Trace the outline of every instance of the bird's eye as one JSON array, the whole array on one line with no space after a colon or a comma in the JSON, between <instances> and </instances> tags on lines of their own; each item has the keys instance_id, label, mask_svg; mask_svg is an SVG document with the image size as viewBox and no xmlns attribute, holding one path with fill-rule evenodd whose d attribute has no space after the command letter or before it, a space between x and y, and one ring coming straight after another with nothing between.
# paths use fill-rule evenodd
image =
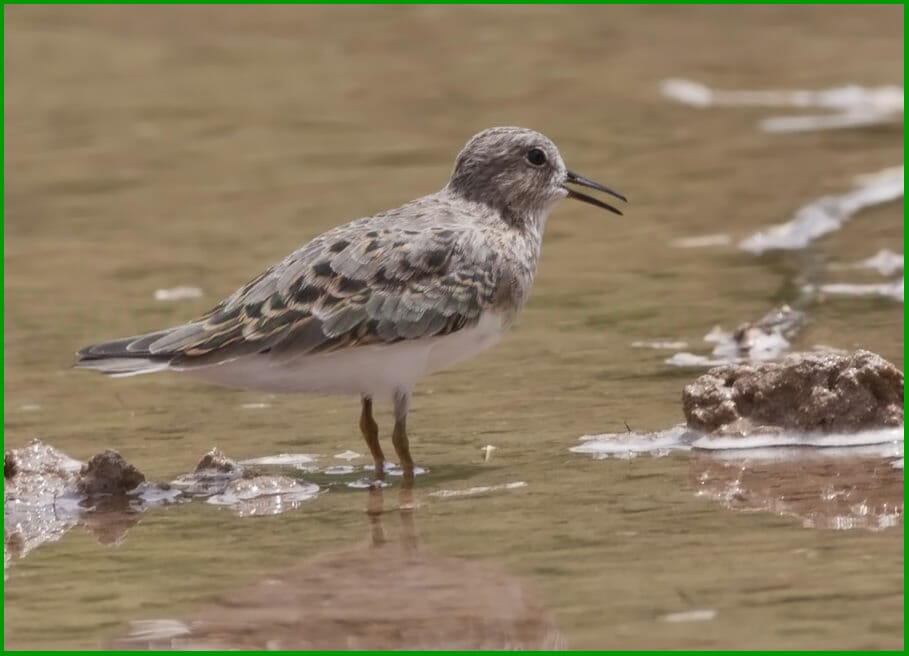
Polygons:
<instances>
[{"instance_id":1,"label":"bird's eye","mask_svg":"<svg viewBox=\"0 0 909 656\"><path fill-rule=\"evenodd\" d=\"M532 165L537 166L541 166L546 163L546 155L541 149L537 148L531 148L527 153L526 158L528 162Z\"/></svg>"}]
</instances>

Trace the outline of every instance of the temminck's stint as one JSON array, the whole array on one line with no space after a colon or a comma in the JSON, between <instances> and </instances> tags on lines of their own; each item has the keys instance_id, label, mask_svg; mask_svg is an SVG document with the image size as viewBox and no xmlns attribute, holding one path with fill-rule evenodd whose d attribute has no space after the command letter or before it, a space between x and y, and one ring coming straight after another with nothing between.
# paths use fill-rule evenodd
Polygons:
<instances>
[{"instance_id":1,"label":"temminck's stint","mask_svg":"<svg viewBox=\"0 0 909 656\"><path fill-rule=\"evenodd\" d=\"M542 134L515 126L488 129L474 136L457 156L449 182L443 189L394 209L350 222L322 234L252 280L200 318L180 326L90 346L79 351L77 365L121 377L167 370L226 387L275 393L316 393L360 395L362 406L359 424L381 478L385 461L372 412L372 400L380 395L393 400L395 422L391 439L405 475L414 475L406 428L409 401L416 382L424 376L451 366L496 344L528 299L538 262L544 225L555 202L567 196L621 214L617 208L568 187L569 183L598 190L626 201L622 195L568 170L556 146Z\"/></svg>"}]
</instances>

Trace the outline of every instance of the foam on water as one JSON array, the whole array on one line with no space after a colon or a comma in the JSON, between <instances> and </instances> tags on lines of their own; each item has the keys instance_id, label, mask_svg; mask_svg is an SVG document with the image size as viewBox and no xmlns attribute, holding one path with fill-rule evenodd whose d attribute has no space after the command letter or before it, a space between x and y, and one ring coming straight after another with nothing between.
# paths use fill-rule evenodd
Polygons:
<instances>
[{"instance_id":1,"label":"foam on water","mask_svg":"<svg viewBox=\"0 0 909 656\"><path fill-rule=\"evenodd\" d=\"M683 237L675 239L670 242L670 246L677 248L700 248L729 245L731 242L731 237L727 234L710 234L695 236Z\"/></svg>"},{"instance_id":2,"label":"foam on water","mask_svg":"<svg viewBox=\"0 0 909 656\"><path fill-rule=\"evenodd\" d=\"M313 463L320 456L313 454L296 454L284 453L275 455L249 459L240 461L241 465L261 465L284 466L292 466Z\"/></svg>"},{"instance_id":3,"label":"foam on water","mask_svg":"<svg viewBox=\"0 0 909 656\"><path fill-rule=\"evenodd\" d=\"M824 284L817 288L821 292L833 295L858 296L880 296L887 297L900 302L904 302L904 279L901 277L889 283L872 283L868 284L838 283ZM806 288L810 291L814 288Z\"/></svg>"},{"instance_id":4,"label":"foam on water","mask_svg":"<svg viewBox=\"0 0 909 656\"><path fill-rule=\"evenodd\" d=\"M694 436L686 426L680 425L666 430L647 434L641 434L632 432L594 435L585 435L580 438L582 444L569 448L572 452L593 455L597 460L609 457L620 458L631 458L641 454L647 454L659 456L665 455L674 450L687 450L691 448L690 441Z\"/></svg>"},{"instance_id":5,"label":"foam on water","mask_svg":"<svg viewBox=\"0 0 909 656\"><path fill-rule=\"evenodd\" d=\"M709 450L705 451L718 460L736 461L746 459L750 462L780 462L821 458L825 459L838 458L848 459L857 458L867 458L882 459L901 458L903 454L903 443L891 443L835 447L791 446L776 446Z\"/></svg>"},{"instance_id":6,"label":"foam on water","mask_svg":"<svg viewBox=\"0 0 909 656\"><path fill-rule=\"evenodd\" d=\"M824 196L798 209L790 221L767 228L748 237L739 244L740 249L756 254L772 250L792 250L804 248L819 237L837 230L855 214L866 208L896 200L904 195L903 166L898 166L856 178L857 188L844 194Z\"/></svg>"},{"instance_id":7,"label":"foam on water","mask_svg":"<svg viewBox=\"0 0 909 656\"><path fill-rule=\"evenodd\" d=\"M686 341L662 341L656 340L654 341L635 341L631 343L631 348L648 348L658 350L675 350L689 347Z\"/></svg>"},{"instance_id":8,"label":"foam on water","mask_svg":"<svg viewBox=\"0 0 909 656\"><path fill-rule=\"evenodd\" d=\"M716 436L703 436L693 441L691 445L694 448L708 450L735 450L798 446L820 448L864 446L903 443L903 427L870 430L848 434L837 434L817 435L790 433L778 435L766 434L751 435L746 437L732 436L728 437Z\"/></svg>"},{"instance_id":9,"label":"foam on water","mask_svg":"<svg viewBox=\"0 0 909 656\"><path fill-rule=\"evenodd\" d=\"M855 84L818 90L715 90L695 81L679 78L663 80L660 85L663 95L678 102L696 107L723 106L744 106L819 108L830 109L831 113L819 115L780 116L762 120L759 126L763 131L773 133L795 132L863 127L896 121L904 109L904 94L902 86L865 87Z\"/></svg>"},{"instance_id":10,"label":"foam on water","mask_svg":"<svg viewBox=\"0 0 909 656\"><path fill-rule=\"evenodd\" d=\"M610 457L622 459L632 458L642 454L662 456L674 451L695 449L704 451L725 452L734 457L741 456L747 453L748 457L775 459L800 456L814 449L823 449L824 455L863 456L873 456L885 458L902 457L904 427L877 429L848 434L813 435L792 433L780 434L759 434L747 436L709 436L700 434L681 424L666 430L643 434L632 432L582 436L580 445L569 448L571 452L591 455L598 459Z\"/></svg>"},{"instance_id":11,"label":"foam on water","mask_svg":"<svg viewBox=\"0 0 909 656\"><path fill-rule=\"evenodd\" d=\"M889 276L903 270L904 266L904 257L902 253L896 253L888 249L882 249L872 256L860 261L845 265L832 265L831 268L844 269L866 269L874 271L883 276Z\"/></svg>"},{"instance_id":12,"label":"foam on water","mask_svg":"<svg viewBox=\"0 0 909 656\"><path fill-rule=\"evenodd\" d=\"M455 490L449 490L445 489L430 493L430 496L445 498L471 496L497 491L519 489L527 486L527 482L522 481L509 482L511 483L487 486L477 486L465 489Z\"/></svg>"},{"instance_id":13,"label":"foam on water","mask_svg":"<svg viewBox=\"0 0 909 656\"><path fill-rule=\"evenodd\" d=\"M712 609L699 609L695 610L685 611L665 614L658 619L661 621L671 623L681 623L705 621L713 620L717 614L716 610Z\"/></svg>"},{"instance_id":14,"label":"foam on water","mask_svg":"<svg viewBox=\"0 0 909 656\"><path fill-rule=\"evenodd\" d=\"M179 286L174 288L162 289L157 289L154 293L155 300L168 302L181 300L201 298L204 294L200 288L191 286Z\"/></svg>"}]
</instances>

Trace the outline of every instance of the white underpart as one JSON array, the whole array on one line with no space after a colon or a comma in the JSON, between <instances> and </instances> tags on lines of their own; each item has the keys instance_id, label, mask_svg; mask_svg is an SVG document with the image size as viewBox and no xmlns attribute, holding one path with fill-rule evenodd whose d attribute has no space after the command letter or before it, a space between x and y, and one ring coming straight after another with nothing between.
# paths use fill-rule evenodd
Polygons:
<instances>
[{"instance_id":1,"label":"white underpart","mask_svg":"<svg viewBox=\"0 0 909 656\"><path fill-rule=\"evenodd\" d=\"M483 351L495 344L504 333L505 323L501 315L488 312L481 316L477 325L445 336L402 341L394 344L355 347L329 353L289 357L283 360L278 360L266 354L249 356L211 366L181 370L182 374L207 382L227 387L273 393L314 393L390 397L396 390L409 390L424 376L450 367Z\"/></svg>"}]
</instances>

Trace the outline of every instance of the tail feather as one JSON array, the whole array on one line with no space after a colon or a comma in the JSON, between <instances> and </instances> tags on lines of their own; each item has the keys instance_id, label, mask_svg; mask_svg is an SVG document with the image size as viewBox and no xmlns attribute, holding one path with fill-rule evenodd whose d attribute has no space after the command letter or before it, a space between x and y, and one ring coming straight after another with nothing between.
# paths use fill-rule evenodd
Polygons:
<instances>
[{"instance_id":1,"label":"tail feather","mask_svg":"<svg viewBox=\"0 0 909 656\"><path fill-rule=\"evenodd\" d=\"M75 367L100 371L114 377L121 377L167 370L175 354L169 353L151 352L150 347L156 341L172 332L172 328L164 330L87 346L77 352Z\"/></svg>"}]
</instances>

